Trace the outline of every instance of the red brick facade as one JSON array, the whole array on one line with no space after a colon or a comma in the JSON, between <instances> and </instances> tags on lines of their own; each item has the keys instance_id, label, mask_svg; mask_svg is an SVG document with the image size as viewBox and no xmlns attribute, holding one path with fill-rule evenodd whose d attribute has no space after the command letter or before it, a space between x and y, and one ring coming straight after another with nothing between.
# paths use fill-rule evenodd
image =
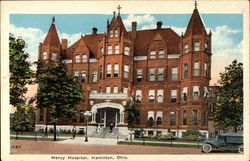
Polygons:
<instances>
[{"instance_id":1,"label":"red brick facade","mask_svg":"<svg viewBox=\"0 0 250 161\"><path fill-rule=\"evenodd\" d=\"M197 9L194 9L193 13L186 30L185 34L180 36L170 28L162 28L162 23L158 22L155 29L145 30L136 30L137 25L135 21L132 24L132 31L127 31L119 14L113 17L110 23L107 21L107 33L97 33L97 29L93 28L92 34L83 36L71 46L67 48L67 40L63 39L61 44L56 30L55 24L52 24L46 37L44 42L39 44L39 60L43 60L49 63L62 58L66 64L68 70L74 78L80 82L85 93L85 97L83 102L77 106L78 115L76 124L80 126L85 125L81 115L84 111L92 111L92 119L91 124L94 125L101 123L107 124L107 117L115 114L115 127L127 127L126 115L124 115L122 107L125 101L131 98L137 102L140 112L140 118L137 122L136 128L147 128L146 123L149 117L153 117L155 124L149 129L157 129L161 131L167 130L176 132L188 129L208 130L207 122L208 104L207 96L211 70L211 32L208 34L205 29ZM119 108L113 107L120 112L110 113L104 112L106 116L104 117L100 110L105 109L105 105L112 107L120 104ZM44 121L40 121L38 109L38 119L40 124L46 123L48 117L45 112Z\"/></svg>"}]
</instances>

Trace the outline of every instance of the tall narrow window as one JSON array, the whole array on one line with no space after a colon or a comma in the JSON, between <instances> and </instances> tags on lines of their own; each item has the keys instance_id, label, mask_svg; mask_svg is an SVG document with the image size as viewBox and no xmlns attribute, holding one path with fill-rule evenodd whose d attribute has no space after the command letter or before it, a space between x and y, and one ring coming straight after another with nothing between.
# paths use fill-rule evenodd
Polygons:
<instances>
[{"instance_id":1,"label":"tall narrow window","mask_svg":"<svg viewBox=\"0 0 250 161\"><path fill-rule=\"evenodd\" d=\"M39 120L42 121L44 121L44 109L42 108L40 108L40 116Z\"/></svg>"},{"instance_id":2,"label":"tall narrow window","mask_svg":"<svg viewBox=\"0 0 250 161\"><path fill-rule=\"evenodd\" d=\"M171 74L172 78L173 81L177 81L178 79L178 68L174 67L176 68L172 68L172 76Z\"/></svg>"},{"instance_id":3,"label":"tall narrow window","mask_svg":"<svg viewBox=\"0 0 250 161\"><path fill-rule=\"evenodd\" d=\"M143 77L143 69L137 69L136 75L137 74L136 76L137 82L141 82Z\"/></svg>"},{"instance_id":4,"label":"tall narrow window","mask_svg":"<svg viewBox=\"0 0 250 161\"><path fill-rule=\"evenodd\" d=\"M75 55L75 62L78 63L80 62L80 55Z\"/></svg>"},{"instance_id":5,"label":"tall narrow window","mask_svg":"<svg viewBox=\"0 0 250 161\"><path fill-rule=\"evenodd\" d=\"M204 87L204 98L207 99L209 94L208 88L206 87Z\"/></svg>"},{"instance_id":6,"label":"tall narrow window","mask_svg":"<svg viewBox=\"0 0 250 161\"><path fill-rule=\"evenodd\" d=\"M163 102L164 98L164 90L157 90L157 102Z\"/></svg>"},{"instance_id":7,"label":"tall narrow window","mask_svg":"<svg viewBox=\"0 0 250 161\"><path fill-rule=\"evenodd\" d=\"M82 71L81 74L81 82L87 82L87 75L86 71Z\"/></svg>"},{"instance_id":8,"label":"tall narrow window","mask_svg":"<svg viewBox=\"0 0 250 161\"><path fill-rule=\"evenodd\" d=\"M119 45L115 45L115 54L119 54Z\"/></svg>"},{"instance_id":9,"label":"tall narrow window","mask_svg":"<svg viewBox=\"0 0 250 161\"><path fill-rule=\"evenodd\" d=\"M164 81L164 68L159 68L158 71L158 81Z\"/></svg>"},{"instance_id":10,"label":"tall narrow window","mask_svg":"<svg viewBox=\"0 0 250 161\"><path fill-rule=\"evenodd\" d=\"M207 112L205 111L203 111L202 118L202 126L206 126L206 122Z\"/></svg>"},{"instance_id":11,"label":"tall narrow window","mask_svg":"<svg viewBox=\"0 0 250 161\"><path fill-rule=\"evenodd\" d=\"M104 48L102 46L100 49L100 56L104 55Z\"/></svg>"},{"instance_id":12,"label":"tall narrow window","mask_svg":"<svg viewBox=\"0 0 250 161\"><path fill-rule=\"evenodd\" d=\"M100 65L99 71L99 75L100 79L102 79L102 75L103 77L102 72L102 65Z\"/></svg>"},{"instance_id":13,"label":"tall narrow window","mask_svg":"<svg viewBox=\"0 0 250 161\"><path fill-rule=\"evenodd\" d=\"M119 75L119 64L115 64L114 67L114 77L118 77Z\"/></svg>"},{"instance_id":14,"label":"tall narrow window","mask_svg":"<svg viewBox=\"0 0 250 161\"><path fill-rule=\"evenodd\" d=\"M112 68L111 64L108 64L107 67L107 77L111 77L112 69Z\"/></svg>"},{"instance_id":15,"label":"tall narrow window","mask_svg":"<svg viewBox=\"0 0 250 161\"><path fill-rule=\"evenodd\" d=\"M124 65L124 73L123 77L126 78L130 77L129 76L129 66L128 65Z\"/></svg>"},{"instance_id":16,"label":"tall narrow window","mask_svg":"<svg viewBox=\"0 0 250 161\"><path fill-rule=\"evenodd\" d=\"M79 76L79 71L75 71L74 74L74 80L78 80Z\"/></svg>"},{"instance_id":17,"label":"tall narrow window","mask_svg":"<svg viewBox=\"0 0 250 161\"><path fill-rule=\"evenodd\" d=\"M187 114L186 110L183 110L182 113L182 125L187 125Z\"/></svg>"},{"instance_id":18,"label":"tall narrow window","mask_svg":"<svg viewBox=\"0 0 250 161\"><path fill-rule=\"evenodd\" d=\"M204 76L207 77L208 77L208 63L206 63L208 62L204 63Z\"/></svg>"},{"instance_id":19,"label":"tall narrow window","mask_svg":"<svg viewBox=\"0 0 250 161\"><path fill-rule=\"evenodd\" d=\"M154 102L155 98L155 90L149 90L149 102Z\"/></svg>"},{"instance_id":20,"label":"tall narrow window","mask_svg":"<svg viewBox=\"0 0 250 161\"><path fill-rule=\"evenodd\" d=\"M114 34L114 32L111 28L110 30L110 38L113 38Z\"/></svg>"},{"instance_id":21,"label":"tall narrow window","mask_svg":"<svg viewBox=\"0 0 250 161\"><path fill-rule=\"evenodd\" d=\"M159 58L164 58L165 57L164 53L165 55L164 50L159 50Z\"/></svg>"},{"instance_id":22,"label":"tall narrow window","mask_svg":"<svg viewBox=\"0 0 250 161\"><path fill-rule=\"evenodd\" d=\"M208 49L208 43L206 41L205 46L205 51L209 50Z\"/></svg>"},{"instance_id":23,"label":"tall narrow window","mask_svg":"<svg viewBox=\"0 0 250 161\"><path fill-rule=\"evenodd\" d=\"M170 126L175 126L176 124L176 112L170 112Z\"/></svg>"},{"instance_id":24,"label":"tall narrow window","mask_svg":"<svg viewBox=\"0 0 250 161\"><path fill-rule=\"evenodd\" d=\"M197 110L193 110L192 117L192 122L194 126L197 126L198 124L198 111Z\"/></svg>"},{"instance_id":25,"label":"tall narrow window","mask_svg":"<svg viewBox=\"0 0 250 161\"><path fill-rule=\"evenodd\" d=\"M97 72L95 70L92 74L92 80L93 82L97 82L98 76Z\"/></svg>"},{"instance_id":26,"label":"tall narrow window","mask_svg":"<svg viewBox=\"0 0 250 161\"><path fill-rule=\"evenodd\" d=\"M187 87L184 87L182 91L182 101L187 101L187 96L188 90L187 92Z\"/></svg>"},{"instance_id":27,"label":"tall narrow window","mask_svg":"<svg viewBox=\"0 0 250 161\"><path fill-rule=\"evenodd\" d=\"M156 122L157 125L162 125L162 117L158 116Z\"/></svg>"},{"instance_id":28,"label":"tall narrow window","mask_svg":"<svg viewBox=\"0 0 250 161\"><path fill-rule=\"evenodd\" d=\"M87 62L87 55L83 54L85 55L82 55L82 62L85 63Z\"/></svg>"},{"instance_id":29,"label":"tall narrow window","mask_svg":"<svg viewBox=\"0 0 250 161\"><path fill-rule=\"evenodd\" d=\"M136 98L135 99L137 103L140 103L142 100L142 91L140 90L136 90Z\"/></svg>"},{"instance_id":30,"label":"tall narrow window","mask_svg":"<svg viewBox=\"0 0 250 161\"><path fill-rule=\"evenodd\" d=\"M184 78L186 78L188 77L188 64L184 64L184 76L183 74Z\"/></svg>"},{"instance_id":31,"label":"tall narrow window","mask_svg":"<svg viewBox=\"0 0 250 161\"><path fill-rule=\"evenodd\" d=\"M57 60L57 53L52 53L52 60L55 61Z\"/></svg>"},{"instance_id":32,"label":"tall narrow window","mask_svg":"<svg viewBox=\"0 0 250 161\"><path fill-rule=\"evenodd\" d=\"M45 50L43 53L43 58L41 59L46 60L47 58L47 52Z\"/></svg>"},{"instance_id":33,"label":"tall narrow window","mask_svg":"<svg viewBox=\"0 0 250 161\"><path fill-rule=\"evenodd\" d=\"M177 101L177 90L171 90L171 103L176 103Z\"/></svg>"},{"instance_id":34,"label":"tall narrow window","mask_svg":"<svg viewBox=\"0 0 250 161\"><path fill-rule=\"evenodd\" d=\"M84 111L82 110L80 110L80 123L83 123L84 121Z\"/></svg>"},{"instance_id":35,"label":"tall narrow window","mask_svg":"<svg viewBox=\"0 0 250 161\"><path fill-rule=\"evenodd\" d=\"M200 94L199 90L199 86L193 86L193 100L199 100L199 96Z\"/></svg>"},{"instance_id":36,"label":"tall narrow window","mask_svg":"<svg viewBox=\"0 0 250 161\"><path fill-rule=\"evenodd\" d=\"M155 51L151 51L150 54L150 59L155 59L156 57L156 52Z\"/></svg>"},{"instance_id":37,"label":"tall narrow window","mask_svg":"<svg viewBox=\"0 0 250 161\"><path fill-rule=\"evenodd\" d=\"M116 85L113 89L113 93L118 93L118 87Z\"/></svg>"},{"instance_id":38,"label":"tall narrow window","mask_svg":"<svg viewBox=\"0 0 250 161\"><path fill-rule=\"evenodd\" d=\"M198 41L197 40L194 44L194 51L200 51L200 42Z\"/></svg>"},{"instance_id":39,"label":"tall narrow window","mask_svg":"<svg viewBox=\"0 0 250 161\"><path fill-rule=\"evenodd\" d=\"M125 45L124 54L124 55L128 55L129 56L130 51L130 47L126 46Z\"/></svg>"},{"instance_id":40,"label":"tall narrow window","mask_svg":"<svg viewBox=\"0 0 250 161\"><path fill-rule=\"evenodd\" d=\"M190 45L186 44L184 46L184 53L188 53L189 51L189 46Z\"/></svg>"},{"instance_id":41,"label":"tall narrow window","mask_svg":"<svg viewBox=\"0 0 250 161\"><path fill-rule=\"evenodd\" d=\"M155 69L153 68L151 69L149 69L149 80L151 81L155 81Z\"/></svg>"},{"instance_id":42,"label":"tall narrow window","mask_svg":"<svg viewBox=\"0 0 250 161\"><path fill-rule=\"evenodd\" d=\"M118 37L118 30L117 29L113 30L115 31L115 33L114 37Z\"/></svg>"},{"instance_id":43,"label":"tall narrow window","mask_svg":"<svg viewBox=\"0 0 250 161\"><path fill-rule=\"evenodd\" d=\"M123 87L123 93L127 94L128 92L128 88L127 87Z\"/></svg>"},{"instance_id":44,"label":"tall narrow window","mask_svg":"<svg viewBox=\"0 0 250 161\"><path fill-rule=\"evenodd\" d=\"M111 89L108 85L106 88L106 93L111 93Z\"/></svg>"},{"instance_id":45,"label":"tall narrow window","mask_svg":"<svg viewBox=\"0 0 250 161\"><path fill-rule=\"evenodd\" d=\"M195 76L199 76L200 74L200 66L199 62L194 62L193 75Z\"/></svg>"},{"instance_id":46,"label":"tall narrow window","mask_svg":"<svg viewBox=\"0 0 250 161\"><path fill-rule=\"evenodd\" d=\"M112 46L110 44L108 47L108 55L112 54Z\"/></svg>"}]
</instances>

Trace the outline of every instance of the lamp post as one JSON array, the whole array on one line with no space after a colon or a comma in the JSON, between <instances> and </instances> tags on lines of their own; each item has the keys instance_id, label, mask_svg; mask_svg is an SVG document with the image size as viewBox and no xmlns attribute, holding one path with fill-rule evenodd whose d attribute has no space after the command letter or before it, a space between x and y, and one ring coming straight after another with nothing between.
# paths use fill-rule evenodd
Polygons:
<instances>
[{"instance_id":1,"label":"lamp post","mask_svg":"<svg viewBox=\"0 0 250 161\"><path fill-rule=\"evenodd\" d=\"M86 115L86 129L85 138L85 142L88 142L88 137L87 134L88 136L87 132L88 118L88 116L91 116L91 112L90 111L86 111L84 114L85 117Z\"/></svg>"}]
</instances>

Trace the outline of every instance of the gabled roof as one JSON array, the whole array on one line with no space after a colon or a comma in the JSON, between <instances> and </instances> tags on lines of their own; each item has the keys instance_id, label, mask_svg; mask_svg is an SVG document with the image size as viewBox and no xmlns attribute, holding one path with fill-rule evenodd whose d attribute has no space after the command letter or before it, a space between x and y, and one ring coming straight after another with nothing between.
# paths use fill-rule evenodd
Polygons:
<instances>
[{"instance_id":1,"label":"gabled roof","mask_svg":"<svg viewBox=\"0 0 250 161\"><path fill-rule=\"evenodd\" d=\"M109 26L112 27L121 27L123 31L126 31L126 29L120 16L116 16L118 17L113 17L113 18L110 23Z\"/></svg>"},{"instance_id":2,"label":"gabled roof","mask_svg":"<svg viewBox=\"0 0 250 161\"><path fill-rule=\"evenodd\" d=\"M187 28L185 34L185 36L187 36L191 34L196 35L205 33L206 34L207 34L203 23L201 18L197 9L195 8L193 12L192 16L190 20Z\"/></svg>"},{"instance_id":3,"label":"gabled roof","mask_svg":"<svg viewBox=\"0 0 250 161\"><path fill-rule=\"evenodd\" d=\"M50 27L50 28L46 37L43 43L44 45L48 45L57 46L59 44L60 44L59 36L58 35L55 24L52 24Z\"/></svg>"}]
</instances>

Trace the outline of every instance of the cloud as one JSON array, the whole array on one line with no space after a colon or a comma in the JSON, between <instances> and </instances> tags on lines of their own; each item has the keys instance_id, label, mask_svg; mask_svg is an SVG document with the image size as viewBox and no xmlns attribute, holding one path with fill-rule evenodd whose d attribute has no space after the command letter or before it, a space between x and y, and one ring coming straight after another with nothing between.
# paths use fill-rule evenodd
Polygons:
<instances>
[{"instance_id":1,"label":"cloud","mask_svg":"<svg viewBox=\"0 0 250 161\"><path fill-rule=\"evenodd\" d=\"M128 17L124 19L123 22L126 28L131 28L131 23L134 21L136 21L138 25L150 24L150 26L153 22L155 25L156 20L154 16L150 15L151 14L139 15L130 14L127 16Z\"/></svg>"}]
</instances>

